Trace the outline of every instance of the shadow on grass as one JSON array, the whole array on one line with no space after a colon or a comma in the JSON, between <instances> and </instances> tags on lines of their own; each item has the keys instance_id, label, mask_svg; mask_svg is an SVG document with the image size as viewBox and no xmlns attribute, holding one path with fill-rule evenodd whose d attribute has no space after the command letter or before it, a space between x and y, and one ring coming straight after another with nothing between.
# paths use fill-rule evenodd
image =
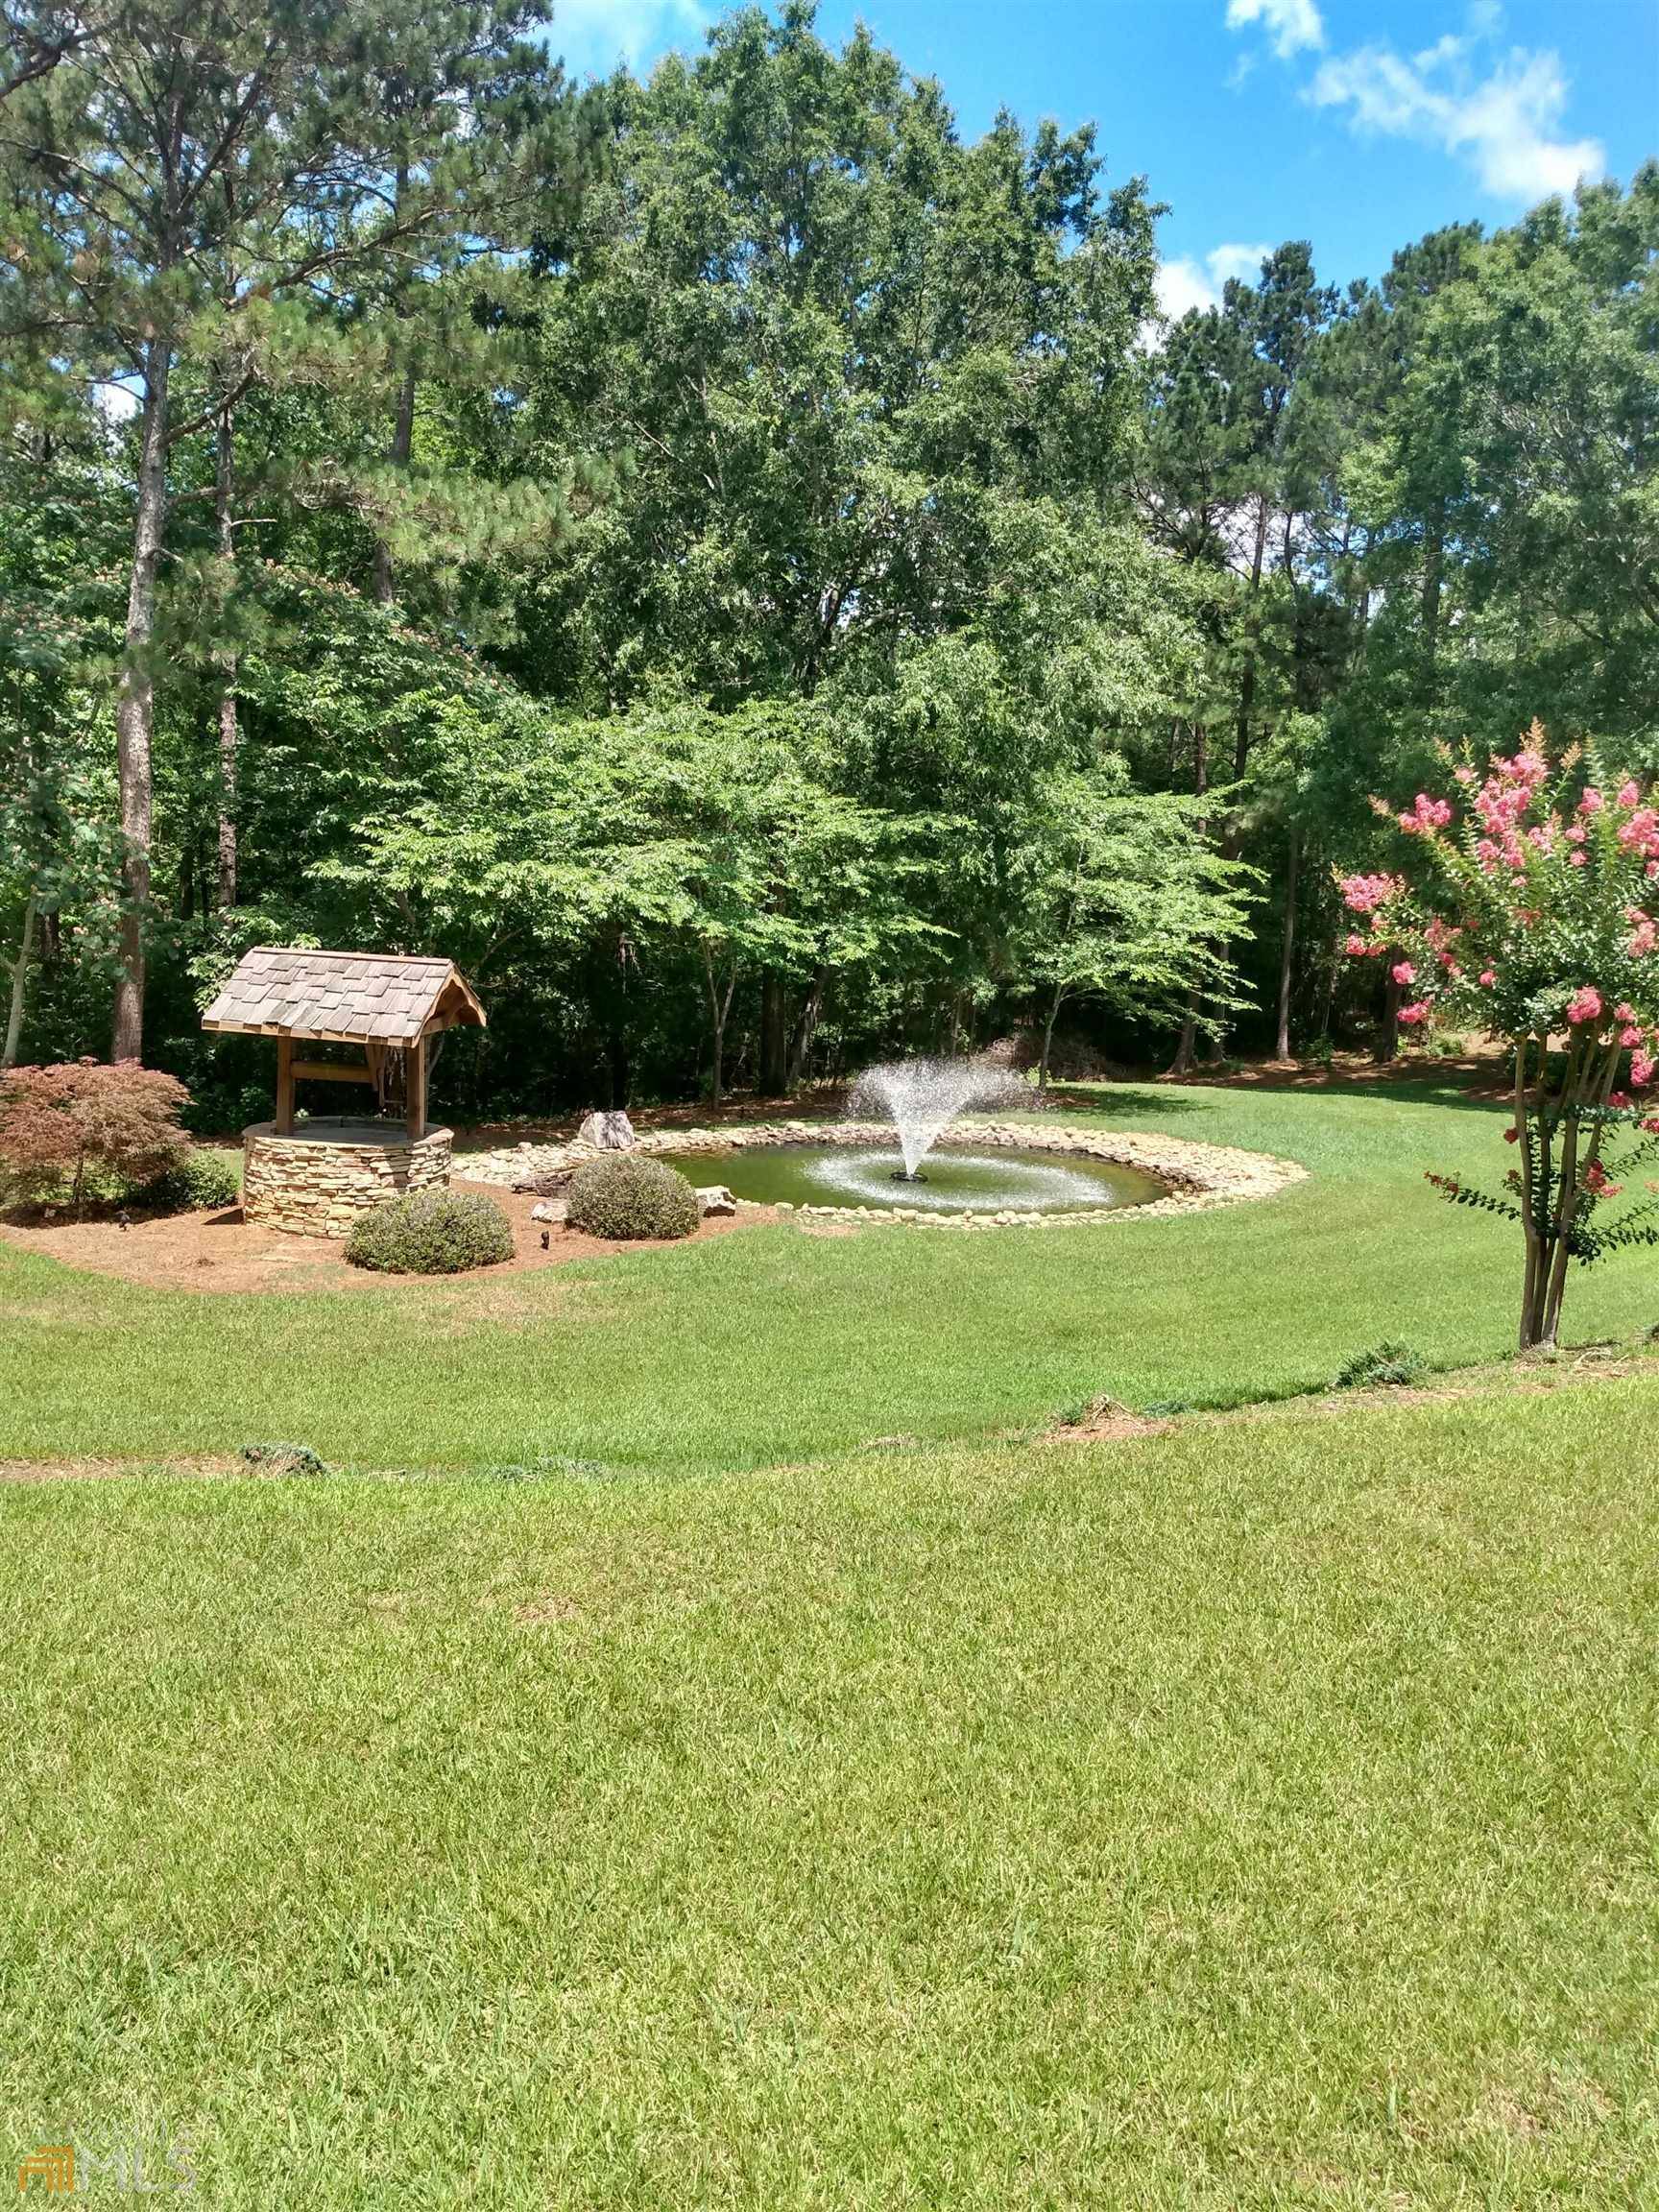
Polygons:
<instances>
[{"instance_id":1,"label":"shadow on grass","mask_svg":"<svg viewBox=\"0 0 1659 2212\"><path fill-rule=\"evenodd\" d=\"M1265 1094L1292 1095L1300 1106L1345 1106L1361 1099L1441 1107L1490 1114L1503 1109L1506 1102L1494 1089L1479 1090L1456 1073L1427 1073L1373 1080L1304 1080L1161 1084L1086 1083L1051 1084L1048 1102L1097 1111L1113 1108L1173 1117L1211 1109L1219 1097L1245 1099Z\"/></svg>"},{"instance_id":2,"label":"shadow on grass","mask_svg":"<svg viewBox=\"0 0 1659 2212\"><path fill-rule=\"evenodd\" d=\"M1203 1111L1207 1100L1186 1094L1185 1087L1177 1085L1140 1086L1116 1083L1051 1083L1047 1094L1047 1105L1070 1105L1095 1111L1110 1107L1138 1112L1157 1112L1174 1115ZM1034 1107L1042 1103L1034 1091L1031 1101Z\"/></svg>"}]
</instances>

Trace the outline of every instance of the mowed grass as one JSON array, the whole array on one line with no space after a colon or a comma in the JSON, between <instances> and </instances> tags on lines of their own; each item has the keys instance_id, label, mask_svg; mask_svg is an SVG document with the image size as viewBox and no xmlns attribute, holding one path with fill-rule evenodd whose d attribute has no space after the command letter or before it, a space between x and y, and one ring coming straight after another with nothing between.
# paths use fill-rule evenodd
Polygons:
<instances>
[{"instance_id":1,"label":"mowed grass","mask_svg":"<svg viewBox=\"0 0 1659 2212\"><path fill-rule=\"evenodd\" d=\"M1431 1079L1377 1090L1270 1092L1103 1087L1064 1105L1067 1119L1239 1144L1302 1161L1312 1179L1274 1200L1193 1217L970 1237L892 1230L813 1238L789 1226L531 1275L427 1286L389 1281L325 1296L189 1297L90 1277L0 1244L0 1457L232 1451L255 1438L298 1439L335 1461L369 1467L488 1464L549 1452L632 1469L739 1468L835 1454L894 1432L943 1440L1009 1431L1101 1392L1137 1407L1171 1401L1220 1407L1323 1385L1351 1355L1386 1338L1406 1339L1442 1366L1500 1357L1512 1345L1518 1289L1513 1228L1439 1203L1421 1179L1430 1166L1497 1181L1507 1165L1503 1112ZM1576 1281L1568 1310L1568 1336L1626 1335L1659 1319L1659 1265L1638 1253Z\"/></svg>"},{"instance_id":2,"label":"mowed grass","mask_svg":"<svg viewBox=\"0 0 1659 2212\"><path fill-rule=\"evenodd\" d=\"M865 1454L818 1469L682 1480L121 1480L14 1485L0 1498L0 1618L5 1618L0 2098L12 2157L42 2143L189 2137L201 2201L219 2207L924 2207L1635 2206L1651 2202L1659 2160L1655 1598L1659 1598L1659 1385L1642 1380L1383 1411L1202 1422L1135 1444Z\"/></svg>"}]
</instances>

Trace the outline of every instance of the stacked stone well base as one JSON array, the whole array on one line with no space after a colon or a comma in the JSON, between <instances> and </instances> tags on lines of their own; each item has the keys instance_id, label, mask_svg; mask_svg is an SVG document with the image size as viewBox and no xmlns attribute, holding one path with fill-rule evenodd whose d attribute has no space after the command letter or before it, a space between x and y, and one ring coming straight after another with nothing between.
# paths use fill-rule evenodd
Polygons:
<instances>
[{"instance_id":1,"label":"stacked stone well base","mask_svg":"<svg viewBox=\"0 0 1659 2212\"><path fill-rule=\"evenodd\" d=\"M277 1136L271 1121L252 1125L244 1130L243 1207L246 1219L291 1234L345 1239L362 1211L407 1190L448 1185L452 1163L452 1131L436 1127L416 1141L394 1123L330 1121L302 1123L292 1137Z\"/></svg>"}]
</instances>

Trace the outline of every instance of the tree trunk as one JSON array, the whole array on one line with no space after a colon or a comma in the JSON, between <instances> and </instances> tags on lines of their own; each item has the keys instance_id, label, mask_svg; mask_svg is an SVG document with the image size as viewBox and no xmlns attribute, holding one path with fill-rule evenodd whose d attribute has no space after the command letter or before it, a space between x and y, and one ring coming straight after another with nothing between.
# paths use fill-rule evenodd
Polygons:
<instances>
[{"instance_id":1,"label":"tree trunk","mask_svg":"<svg viewBox=\"0 0 1659 2212\"><path fill-rule=\"evenodd\" d=\"M1300 857L1300 827L1293 823L1290 827L1286 890L1286 913L1282 943L1277 1013L1276 1056L1281 1062L1289 1058L1289 1019L1291 997L1297 893Z\"/></svg>"},{"instance_id":2,"label":"tree trunk","mask_svg":"<svg viewBox=\"0 0 1659 2212\"><path fill-rule=\"evenodd\" d=\"M1399 1033L1398 1016L1402 996L1401 986L1390 975L1386 984L1383 1012L1380 1025L1375 1053L1376 1062L1381 1065L1391 1064L1397 1056Z\"/></svg>"},{"instance_id":3,"label":"tree trunk","mask_svg":"<svg viewBox=\"0 0 1659 2212\"><path fill-rule=\"evenodd\" d=\"M779 971L766 971L762 978L758 1066L757 1089L761 1097L775 1097L786 1094L788 1076L788 1030L785 1000L785 978Z\"/></svg>"},{"instance_id":4,"label":"tree trunk","mask_svg":"<svg viewBox=\"0 0 1659 2212\"><path fill-rule=\"evenodd\" d=\"M1175 1056L1166 1073L1171 1077L1182 1077L1190 1073L1196 1063L1196 1037L1198 1003L1197 992L1190 992L1186 1011Z\"/></svg>"},{"instance_id":5,"label":"tree trunk","mask_svg":"<svg viewBox=\"0 0 1659 2212\"><path fill-rule=\"evenodd\" d=\"M239 766L239 727L236 692L237 656L231 648L219 655L218 665L220 691L218 712L219 795L217 903L222 912L236 904L238 865L236 808ZM228 405L221 408L217 428L216 508L219 556L228 575L234 562L233 499L233 419Z\"/></svg>"},{"instance_id":6,"label":"tree trunk","mask_svg":"<svg viewBox=\"0 0 1659 2212\"><path fill-rule=\"evenodd\" d=\"M785 1088L791 1095L804 1080L813 1040L821 1015L829 972L821 966L817 971L796 1028L789 1054Z\"/></svg>"},{"instance_id":7,"label":"tree trunk","mask_svg":"<svg viewBox=\"0 0 1659 2212\"><path fill-rule=\"evenodd\" d=\"M608 1060L612 1111L624 1111L630 1102L631 1079L631 1056L626 1034L619 1028L613 1028L610 1036L608 1046Z\"/></svg>"},{"instance_id":8,"label":"tree trunk","mask_svg":"<svg viewBox=\"0 0 1659 2212\"><path fill-rule=\"evenodd\" d=\"M128 607L117 693L116 722L121 827L125 844L122 871L123 904L111 1049L114 1061L141 1058L145 975L145 914L151 888L154 694L151 652L154 635L156 579L165 517L170 342L155 336L145 350L145 395Z\"/></svg>"},{"instance_id":9,"label":"tree trunk","mask_svg":"<svg viewBox=\"0 0 1659 2212\"><path fill-rule=\"evenodd\" d=\"M1063 998L1063 986L1056 985L1045 1023L1043 1044L1039 1070L1039 1094L1046 1096L1049 1084L1052 1039ZM1184 1045L1189 1042L1184 1030Z\"/></svg>"},{"instance_id":10,"label":"tree trunk","mask_svg":"<svg viewBox=\"0 0 1659 2212\"><path fill-rule=\"evenodd\" d=\"M31 890L25 905L20 948L12 970L8 1019L3 1045L0 1048L0 1070L12 1068L17 1062L25 1002L27 972L32 954L36 910L36 896Z\"/></svg>"},{"instance_id":11,"label":"tree trunk","mask_svg":"<svg viewBox=\"0 0 1659 2212\"><path fill-rule=\"evenodd\" d=\"M737 963L733 961L723 995L718 988L712 953L706 944L703 949L712 1033L711 1104L717 1109L723 1098L723 1070L724 1038L737 976Z\"/></svg>"},{"instance_id":12,"label":"tree trunk","mask_svg":"<svg viewBox=\"0 0 1659 2212\"><path fill-rule=\"evenodd\" d=\"M390 458L397 469L406 469L411 458L417 385L416 372L411 368L404 375L399 391ZM376 542L373 565L373 589L375 597L381 604L391 604L395 595L394 570L390 549L383 540Z\"/></svg>"},{"instance_id":13,"label":"tree trunk","mask_svg":"<svg viewBox=\"0 0 1659 2212\"><path fill-rule=\"evenodd\" d=\"M1534 1347L1541 1325L1541 1288L1545 1274L1543 1245L1533 1176L1527 1091L1528 1041L1524 1037L1517 1042L1515 1056L1514 1116L1521 1183L1521 1209L1527 1249L1518 1347L1523 1353Z\"/></svg>"},{"instance_id":14,"label":"tree trunk","mask_svg":"<svg viewBox=\"0 0 1659 2212\"><path fill-rule=\"evenodd\" d=\"M1176 1053L1166 1072L1170 1077L1182 1077L1190 1073L1195 1066L1197 1021L1199 1006L1199 996L1195 991L1189 994L1185 1017ZM1194 756L1194 794L1202 796L1208 788L1208 733L1203 724L1193 724ZM1207 824L1199 824L1201 830L1207 828Z\"/></svg>"}]
</instances>

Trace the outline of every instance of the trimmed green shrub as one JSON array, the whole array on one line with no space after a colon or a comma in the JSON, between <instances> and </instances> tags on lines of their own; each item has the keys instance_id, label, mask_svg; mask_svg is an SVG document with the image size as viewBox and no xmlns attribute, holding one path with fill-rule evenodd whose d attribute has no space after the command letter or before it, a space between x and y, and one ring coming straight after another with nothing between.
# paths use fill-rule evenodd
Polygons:
<instances>
[{"instance_id":1,"label":"trimmed green shrub","mask_svg":"<svg viewBox=\"0 0 1659 2212\"><path fill-rule=\"evenodd\" d=\"M493 1199L480 1193L457 1193L440 1188L411 1191L376 1206L360 1216L347 1241L345 1257L352 1264L383 1272L427 1275L458 1273L504 1262L514 1257L513 1228L503 1209Z\"/></svg>"},{"instance_id":2,"label":"trimmed green shrub","mask_svg":"<svg viewBox=\"0 0 1659 2212\"><path fill-rule=\"evenodd\" d=\"M218 1210L238 1205L241 1197L241 1156L210 1147L194 1147L178 1166L132 1190L128 1202L141 1208L172 1213L205 1209Z\"/></svg>"},{"instance_id":3,"label":"trimmed green shrub","mask_svg":"<svg viewBox=\"0 0 1659 2212\"><path fill-rule=\"evenodd\" d=\"M566 1218L568 1226L607 1239L625 1240L682 1238L695 1231L701 1218L695 1190L685 1175L649 1157L616 1154L585 1164L576 1169L569 1184Z\"/></svg>"}]
</instances>

